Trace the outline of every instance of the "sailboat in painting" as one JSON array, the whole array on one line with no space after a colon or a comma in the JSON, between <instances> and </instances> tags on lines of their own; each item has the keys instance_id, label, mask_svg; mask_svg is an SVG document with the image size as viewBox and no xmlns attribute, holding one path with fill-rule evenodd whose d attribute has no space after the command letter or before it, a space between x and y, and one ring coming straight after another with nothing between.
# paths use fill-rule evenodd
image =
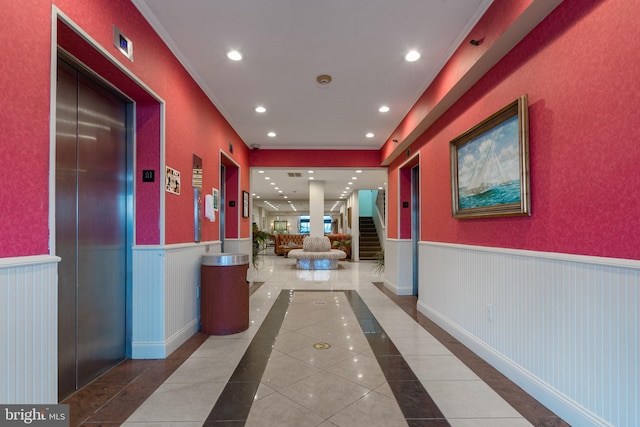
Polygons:
<instances>
[{"instance_id":1,"label":"sailboat in painting","mask_svg":"<svg viewBox=\"0 0 640 427\"><path fill-rule=\"evenodd\" d=\"M464 191L464 195L468 196L484 194L493 187L508 184L512 181L507 178L498 157L495 152L493 140L491 141L489 149L487 149L480 161L476 164L470 181L468 187ZM497 171L498 182L489 178L488 170Z\"/></svg>"},{"instance_id":2,"label":"sailboat in painting","mask_svg":"<svg viewBox=\"0 0 640 427\"><path fill-rule=\"evenodd\" d=\"M513 137L517 130L517 117L505 121L483 136L460 148L460 155L473 161L466 160L462 166L460 173L464 184L459 187L459 202L461 208L471 208L518 203L520 199L520 186L517 138Z\"/></svg>"}]
</instances>

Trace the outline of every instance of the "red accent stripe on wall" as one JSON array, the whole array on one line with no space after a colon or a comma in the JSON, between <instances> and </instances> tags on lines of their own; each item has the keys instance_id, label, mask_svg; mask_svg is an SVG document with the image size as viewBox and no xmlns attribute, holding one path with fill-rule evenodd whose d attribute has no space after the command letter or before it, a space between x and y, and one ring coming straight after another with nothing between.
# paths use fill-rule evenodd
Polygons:
<instances>
[{"instance_id":1,"label":"red accent stripe on wall","mask_svg":"<svg viewBox=\"0 0 640 427\"><path fill-rule=\"evenodd\" d=\"M249 162L251 167L380 167L380 150L266 150L260 149L258 150L250 150Z\"/></svg>"}]
</instances>

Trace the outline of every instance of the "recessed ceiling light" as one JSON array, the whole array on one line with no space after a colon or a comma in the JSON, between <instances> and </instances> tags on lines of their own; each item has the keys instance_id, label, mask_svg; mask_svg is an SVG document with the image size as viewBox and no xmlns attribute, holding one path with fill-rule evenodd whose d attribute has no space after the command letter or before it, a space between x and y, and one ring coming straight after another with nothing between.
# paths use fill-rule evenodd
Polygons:
<instances>
[{"instance_id":1,"label":"recessed ceiling light","mask_svg":"<svg viewBox=\"0 0 640 427\"><path fill-rule=\"evenodd\" d=\"M309 180L313 180L316 178L313 177L309 177Z\"/></svg>"},{"instance_id":2,"label":"recessed ceiling light","mask_svg":"<svg viewBox=\"0 0 640 427\"><path fill-rule=\"evenodd\" d=\"M356 170L356 173L362 173L362 170Z\"/></svg>"},{"instance_id":3,"label":"recessed ceiling light","mask_svg":"<svg viewBox=\"0 0 640 427\"><path fill-rule=\"evenodd\" d=\"M270 180L270 177L266 177L263 179L267 180Z\"/></svg>"},{"instance_id":4,"label":"recessed ceiling light","mask_svg":"<svg viewBox=\"0 0 640 427\"><path fill-rule=\"evenodd\" d=\"M274 189L279 190L279 187L275 187Z\"/></svg>"},{"instance_id":5,"label":"recessed ceiling light","mask_svg":"<svg viewBox=\"0 0 640 427\"><path fill-rule=\"evenodd\" d=\"M421 56L420 53L414 50L410 50L405 56L405 60L408 62L413 62L417 61L420 57Z\"/></svg>"},{"instance_id":6,"label":"recessed ceiling light","mask_svg":"<svg viewBox=\"0 0 640 427\"><path fill-rule=\"evenodd\" d=\"M275 183L273 182L271 182L270 185L275 185Z\"/></svg>"},{"instance_id":7,"label":"recessed ceiling light","mask_svg":"<svg viewBox=\"0 0 640 427\"><path fill-rule=\"evenodd\" d=\"M226 55L227 55L228 59L235 61L240 61L244 59L244 55L241 51L237 50L231 50L229 51L228 51Z\"/></svg>"},{"instance_id":8,"label":"recessed ceiling light","mask_svg":"<svg viewBox=\"0 0 640 427\"><path fill-rule=\"evenodd\" d=\"M384 113L389 111L391 109L388 106L384 105L382 106L378 109L379 112Z\"/></svg>"},{"instance_id":9,"label":"recessed ceiling light","mask_svg":"<svg viewBox=\"0 0 640 427\"><path fill-rule=\"evenodd\" d=\"M352 180L356 180L359 178L355 177L351 177Z\"/></svg>"},{"instance_id":10,"label":"recessed ceiling light","mask_svg":"<svg viewBox=\"0 0 640 427\"><path fill-rule=\"evenodd\" d=\"M315 172L313 170L309 170L308 173L312 174Z\"/></svg>"},{"instance_id":11,"label":"recessed ceiling light","mask_svg":"<svg viewBox=\"0 0 640 427\"><path fill-rule=\"evenodd\" d=\"M264 170L259 170L258 173L263 174L264 172Z\"/></svg>"},{"instance_id":12,"label":"recessed ceiling light","mask_svg":"<svg viewBox=\"0 0 640 427\"><path fill-rule=\"evenodd\" d=\"M373 138L374 136L374 134L370 132L365 135L367 138Z\"/></svg>"},{"instance_id":13,"label":"recessed ceiling light","mask_svg":"<svg viewBox=\"0 0 640 427\"><path fill-rule=\"evenodd\" d=\"M263 106L257 106L255 109L255 111L259 113L263 113L266 112L266 108Z\"/></svg>"},{"instance_id":14,"label":"recessed ceiling light","mask_svg":"<svg viewBox=\"0 0 640 427\"><path fill-rule=\"evenodd\" d=\"M270 132L268 132L267 136L271 137L275 137L276 135L276 133L272 131Z\"/></svg>"},{"instance_id":15,"label":"recessed ceiling light","mask_svg":"<svg viewBox=\"0 0 640 427\"><path fill-rule=\"evenodd\" d=\"M349 185L353 185L353 182L348 182Z\"/></svg>"}]
</instances>

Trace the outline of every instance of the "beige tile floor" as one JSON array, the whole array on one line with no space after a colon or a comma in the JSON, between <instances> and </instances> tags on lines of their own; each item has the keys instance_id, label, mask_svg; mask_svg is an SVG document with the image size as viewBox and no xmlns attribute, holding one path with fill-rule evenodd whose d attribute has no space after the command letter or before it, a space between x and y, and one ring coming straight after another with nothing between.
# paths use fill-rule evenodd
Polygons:
<instances>
[{"instance_id":1,"label":"beige tile floor","mask_svg":"<svg viewBox=\"0 0 640 427\"><path fill-rule=\"evenodd\" d=\"M250 328L243 333L220 337L212 336L128 418L124 426L202 426L231 375L281 290L355 290L379 322L444 415L452 426L523 426L532 425L400 308L371 283L381 278L372 271L372 264L342 262L340 270L324 271L302 271L294 269L295 261L280 257L264 257L261 269L250 273L249 280L266 282L250 298ZM284 320L247 419L246 426L347 426L407 426L405 419L343 293L295 292ZM312 348L316 343L328 343L332 346L325 351Z\"/></svg>"},{"instance_id":2,"label":"beige tile floor","mask_svg":"<svg viewBox=\"0 0 640 427\"><path fill-rule=\"evenodd\" d=\"M404 417L388 386L383 373L372 354L368 343L350 306L343 293L296 292L293 297L274 347L278 352L268 363L262 380L273 392L264 398L256 399L247 421L247 426L259 426L272 425L298 427L322 425L333 426L372 426L376 425L395 426L407 426ZM315 344L330 344L329 348L316 349ZM268 421L272 414L276 416L271 425ZM279 410L274 414L275 401ZM296 414L289 417L289 410Z\"/></svg>"}]
</instances>

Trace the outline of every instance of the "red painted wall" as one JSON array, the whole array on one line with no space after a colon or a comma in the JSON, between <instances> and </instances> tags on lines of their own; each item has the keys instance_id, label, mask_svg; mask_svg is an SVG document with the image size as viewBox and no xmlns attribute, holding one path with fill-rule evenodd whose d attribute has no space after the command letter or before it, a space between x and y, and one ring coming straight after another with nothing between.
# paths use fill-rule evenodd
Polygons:
<instances>
[{"instance_id":1,"label":"red painted wall","mask_svg":"<svg viewBox=\"0 0 640 427\"><path fill-rule=\"evenodd\" d=\"M0 102L0 163L5 171L2 175L2 185L0 189L0 217L2 221L0 228L0 255L5 257L48 253L48 223L49 201L48 191L49 171L49 104L50 82L49 74L50 52L50 25L51 20L50 1L41 0L26 2L3 2L2 8L5 19L0 34L4 59L0 74L0 91L2 98ZM25 44L15 42L29 36L29 47L25 49Z\"/></svg>"},{"instance_id":2,"label":"red painted wall","mask_svg":"<svg viewBox=\"0 0 640 427\"><path fill-rule=\"evenodd\" d=\"M635 1L566 0L537 27L413 144L413 148L420 149L422 205L426 207L422 213L421 240L633 259L640 259L640 218L637 214L640 203L640 174L637 167L640 155L636 105L640 99L640 63L637 58L640 47L640 39L634 37L640 12ZM532 216L494 219L454 220L451 216L451 189L449 163L449 141L524 93L529 94L531 196Z\"/></svg>"},{"instance_id":3,"label":"red painted wall","mask_svg":"<svg viewBox=\"0 0 640 427\"><path fill-rule=\"evenodd\" d=\"M424 240L640 259L639 180L637 165L640 156L635 106L640 98L639 67L640 39L634 36L640 11L633 0L566 0L413 144L420 152L423 215L421 229ZM0 163L15 166L20 159L28 159L28 166L4 175L0 197L3 225L0 229L0 257L48 254L48 216L51 1L35 0L27 2L7 2L2 7L7 19L0 34L6 57L12 57L11 67L3 67L0 83L4 101L0 103L1 126ZM130 3L125 0L96 0L89 2L59 0L54 3L116 57L120 55L112 45L112 24L116 25L136 42L136 63L126 65L167 102L166 163L189 176L192 153L201 154L205 168L204 188L218 187L218 152L239 139ZM448 141L524 93L529 93L530 108L532 217L485 219L459 221L451 219ZM285 161L281 150L251 150L242 157L238 142L235 147L240 166L351 166L355 152L288 153ZM193 240L190 188L184 187L186 197L167 197L166 215L173 225L167 227L167 244ZM137 236L143 243L156 243L155 212L149 209L142 219ZM389 238L394 238L397 176L392 170L389 179ZM373 151L354 163L361 167L380 165L380 153ZM203 233L206 240L218 238L217 224L205 221ZM241 171L241 188L248 188L248 171ZM249 236L248 221L242 220L242 236ZM454 80L458 71L452 69L442 82ZM29 39L29 50L14 40ZM480 22L493 22L491 13ZM498 14L502 9L492 6L490 12ZM435 92L446 91L446 83Z\"/></svg>"},{"instance_id":4,"label":"red painted wall","mask_svg":"<svg viewBox=\"0 0 640 427\"><path fill-rule=\"evenodd\" d=\"M159 103L142 104L138 103L136 109L137 115L136 119L138 131L137 136L137 146L136 156L138 172L136 194L136 244L142 245L157 244L160 240L160 190L157 186L163 184L165 178L159 169L160 157L160 148L157 142L160 138L160 107ZM154 170L157 183L147 183L141 182L141 174L143 170Z\"/></svg>"},{"instance_id":5,"label":"red painted wall","mask_svg":"<svg viewBox=\"0 0 640 427\"><path fill-rule=\"evenodd\" d=\"M248 149L130 2L126 0L93 0L89 3L70 0L35 0L27 2L9 2L3 6L3 12L10 17L4 24L0 36L6 57L12 57L11 66L4 67L0 77L0 88L4 101L0 105L2 132L0 151L0 162L5 165L16 165L17 160L24 159L28 162L15 168L15 173L3 174L3 186L0 196L3 224L0 228L0 257L48 254L49 169L51 16L52 3L56 6L166 102L165 119L166 163L182 173L182 193L179 197L166 192L166 244L193 241L193 193L191 185L192 153L201 156L205 169L203 181L204 190L219 186L219 151L226 148L230 141L234 143L238 163L242 169L241 185L249 187ZM135 99L139 102L137 144L136 240L138 244L160 244L159 201L164 178L159 163L159 105L143 95L141 89L126 82L126 78L110 70L92 50L77 48L89 65L95 65L120 87L124 85L138 94ZM113 25L117 26L135 43L134 62L130 62L113 47ZM218 223L203 223L203 240L219 239ZM142 185L141 169L156 169L156 183ZM249 221L243 221L241 234L249 236ZM15 40L28 39L28 49Z\"/></svg>"},{"instance_id":6,"label":"red painted wall","mask_svg":"<svg viewBox=\"0 0 640 427\"><path fill-rule=\"evenodd\" d=\"M380 150L265 150L249 150L250 166L255 167L380 167Z\"/></svg>"},{"instance_id":7,"label":"red painted wall","mask_svg":"<svg viewBox=\"0 0 640 427\"><path fill-rule=\"evenodd\" d=\"M239 237L238 234L238 214L240 211L241 202L239 193L238 182L238 168L234 166L229 166L225 169L226 175L226 197L224 209L225 209L225 237L234 239Z\"/></svg>"},{"instance_id":8,"label":"red painted wall","mask_svg":"<svg viewBox=\"0 0 640 427\"><path fill-rule=\"evenodd\" d=\"M400 239L412 239L411 216L411 207L412 203L411 196L411 169L404 167L399 170L399 176L400 180L399 187L399 205ZM405 207L405 203L409 204Z\"/></svg>"}]
</instances>

